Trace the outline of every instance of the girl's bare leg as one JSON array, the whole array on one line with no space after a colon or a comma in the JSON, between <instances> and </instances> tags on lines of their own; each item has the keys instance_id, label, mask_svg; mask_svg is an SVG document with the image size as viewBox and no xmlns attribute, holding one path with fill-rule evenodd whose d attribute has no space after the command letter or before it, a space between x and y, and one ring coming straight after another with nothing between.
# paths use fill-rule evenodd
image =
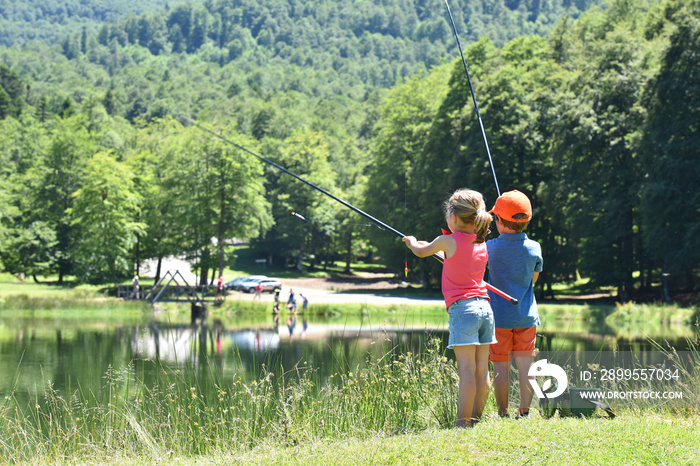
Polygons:
<instances>
[{"instance_id":1,"label":"girl's bare leg","mask_svg":"<svg viewBox=\"0 0 700 466\"><path fill-rule=\"evenodd\" d=\"M476 351L477 345L453 346L457 363L457 367L459 376L459 383L458 406L456 427L471 427L471 418L473 414L476 395L477 391L476 382Z\"/></svg>"},{"instance_id":2,"label":"girl's bare leg","mask_svg":"<svg viewBox=\"0 0 700 466\"><path fill-rule=\"evenodd\" d=\"M476 421L480 420L487 400L489 390L491 385L489 375L489 345L476 345L475 364L475 371L476 391L475 400L472 413L472 424Z\"/></svg>"}]
</instances>

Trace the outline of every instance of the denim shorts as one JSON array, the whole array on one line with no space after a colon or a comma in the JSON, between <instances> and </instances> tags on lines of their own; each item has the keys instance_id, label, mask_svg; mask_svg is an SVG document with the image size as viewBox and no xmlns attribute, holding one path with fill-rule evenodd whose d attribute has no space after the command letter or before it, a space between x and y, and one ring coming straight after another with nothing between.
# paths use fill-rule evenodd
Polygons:
<instances>
[{"instance_id":1,"label":"denim shorts","mask_svg":"<svg viewBox=\"0 0 700 466\"><path fill-rule=\"evenodd\" d=\"M448 348L465 345L485 345L496 343L494 318L493 313L488 300L481 298L472 298L468 299L461 299L450 305L448 309L449 317L449 339Z\"/></svg>"}]
</instances>

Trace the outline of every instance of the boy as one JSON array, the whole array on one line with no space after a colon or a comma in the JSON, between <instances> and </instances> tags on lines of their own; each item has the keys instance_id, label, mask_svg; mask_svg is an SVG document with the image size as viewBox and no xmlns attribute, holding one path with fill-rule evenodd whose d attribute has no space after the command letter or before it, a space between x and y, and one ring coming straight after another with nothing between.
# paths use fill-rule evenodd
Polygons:
<instances>
[{"instance_id":1,"label":"boy","mask_svg":"<svg viewBox=\"0 0 700 466\"><path fill-rule=\"evenodd\" d=\"M494 317L497 343L490 345L490 359L494 367L494 390L499 416L508 418L509 373L511 356L513 357L519 374L520 402L517 419L529 417L529 407L534 393L529 382L528 372L536 354L535 346L536 328L540 323L533 287L542 269L543 261L539 243L528 238L524 231L532 217L531 203L525 194L515 190L501 194L490 213L494 215L499 236L487 242L489 277L489 283L519 300L519 304L515 306L507 301L494 296L489 290Z\"/></svg>"}]
</instances>

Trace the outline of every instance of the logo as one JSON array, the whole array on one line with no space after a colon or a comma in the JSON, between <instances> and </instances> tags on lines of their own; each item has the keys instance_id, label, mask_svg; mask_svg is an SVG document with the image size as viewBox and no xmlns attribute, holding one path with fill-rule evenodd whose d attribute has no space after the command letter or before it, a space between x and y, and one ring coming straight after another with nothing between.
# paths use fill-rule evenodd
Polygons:
<instances>
[{"instance_id":1,"label":"logo","mask_svg":"<svg viewBox=\"0 0 700 466\"><path fill-rule=\"evenodd\" d=\"M531 377L548 377L544 382L540 389L536 378L528 379L534 391L539 399L546 398L551 399L559 396L564 393L568 385L568 379L564 370L558 365L552 363L548 363L546 359L541 359L533 364L530 368L528 374ZM554 391L550 393L547 392L552 386L552 378L555 379Z\"/></svg>"}]
</instances>

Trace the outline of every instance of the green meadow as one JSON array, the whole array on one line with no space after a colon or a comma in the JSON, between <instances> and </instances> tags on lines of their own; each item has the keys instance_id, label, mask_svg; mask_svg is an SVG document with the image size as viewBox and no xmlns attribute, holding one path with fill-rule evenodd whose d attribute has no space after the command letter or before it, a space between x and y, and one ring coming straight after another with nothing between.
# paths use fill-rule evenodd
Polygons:
<instances>
[{"instance_id":1,"label":"green meadow","mask_svg":"<svg viewBox=\"0 0 700 466\"><path fill-rule=\"evenodd\" d=\"M619 409L611 420L600 410L587 419L556 416L546 419L535 409L530 420L498 419L492 393L487 403L484 419L471 430L454 430L457 371L449 353L435 337L415 352L386 342L379 352L368 353L364 365L352 367L341 350L337 353L330 376L321 376L317 367L304 363L278 370L271 359L256 377L224 377L209 363L205 368L159 366L155 377L147 375L139 363L111 368L102 376L101 389L83 387L78 383L61 392L47 379L43 387L28 398L27 388L16 383L1 401L0 456L1 464L275 464L523 464L546 461L574 464L697 464L700 460L700 356L693 350L693 365L685 367L683 391L691 397L661 407L646 401ZM30 283L18 284L5 275L0 291L6 324L14 319L51 319L55 317L96 322L154 311L138 303L121 302L95 287L60 287ZM697 349L697 312L694 308L628 304L617 306L542 304L542 317L550 331L585 331L587 324L617 325L622 332L632 332L640 322L650 321L678 333ZM368 319L388 319L399 326L411 327L410 312L444 325L443 308L343 304L312 306L316 317L342 316L349 325ZM241 326L254 326L269 319L268 304L232 301L210 311L211 319L235 318ZM176 320L187 322L189 308L172 305L162 310ZM24 369L20 360L17 375Z\"/></svg>"}]
</instances>

